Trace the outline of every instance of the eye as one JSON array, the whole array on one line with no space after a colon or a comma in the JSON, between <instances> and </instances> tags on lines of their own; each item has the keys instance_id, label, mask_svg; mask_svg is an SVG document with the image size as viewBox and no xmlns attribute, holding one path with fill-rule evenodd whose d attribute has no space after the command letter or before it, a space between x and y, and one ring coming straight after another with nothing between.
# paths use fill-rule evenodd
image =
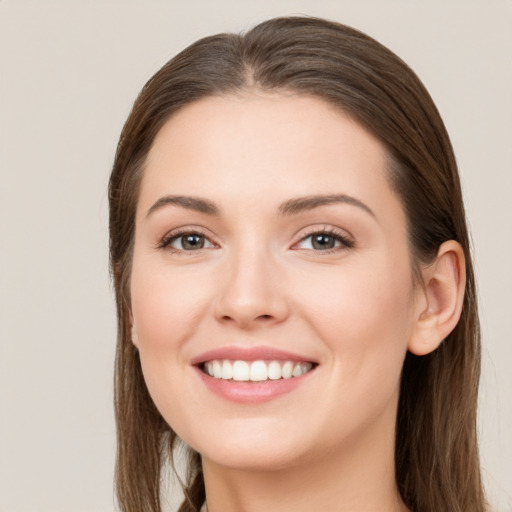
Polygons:
<instances>
[{"instance_id":1,"label":"eye","mask_svg":"<svg viewBox=\"0 0 512 512\"><path fill-rule=\"evenodd\" d=\"M166 237L161 243L160 248L169 248L176 251L196 251L202 249L211 248L215 246L206 236L198 232L182 232L177 234L172 234Z\"/></svg>"},{"instance_id":2,"label":"eye","mask_svg":"<svg viewBox=\"0 0 512 512\"><path fill-rule=\"evenodd\" d=\"M353 242L341 234L331 231L318 231L310 234L297 243L295 247L299 249L302 249L318 251L334 251L345 248L350 248L354 246Z\"/></svg>"}]
</instances>

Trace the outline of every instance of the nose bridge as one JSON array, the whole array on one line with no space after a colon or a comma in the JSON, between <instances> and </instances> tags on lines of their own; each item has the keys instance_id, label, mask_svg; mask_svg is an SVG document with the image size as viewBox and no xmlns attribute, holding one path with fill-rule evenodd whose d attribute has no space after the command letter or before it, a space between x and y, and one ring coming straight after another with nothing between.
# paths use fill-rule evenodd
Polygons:
<instances>
[{"instance_id":1,"label":"nose bridge","mask_svg":"<svg viewBox=\"0 0 512 512\"><path fill-rule=\"evenodd\" d=\"M279 269L275 258L264 244L253 239L233 247L226 259L225 266L223 270L224 277L216 305L216 315L219 320L235 322L240 326L246 328L264 323L280 322L287 316L287 309L284 291L278 284Z\"/></svg>"}]
</instances>

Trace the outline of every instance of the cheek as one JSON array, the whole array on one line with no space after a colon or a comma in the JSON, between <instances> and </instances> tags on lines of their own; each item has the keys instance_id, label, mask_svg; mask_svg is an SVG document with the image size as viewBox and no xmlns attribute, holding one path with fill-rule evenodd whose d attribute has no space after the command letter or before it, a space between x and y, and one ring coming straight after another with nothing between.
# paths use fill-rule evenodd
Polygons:
<instances>
[{"instance_id":1,"label":"cheek","mask_svg":"<svg viewBox=\"0 0 512 512\"><path fill-rule=\"evenodd\" d=\"M202 316L209 303L208 295L203 287L198 287L186 272L171 272L163 266L155 267L152 261L134 259L131 286L132 311L135 329L138 339L139 355L146 385L155 405L167 422L180 433L188 429L179 426L193 420L188 417L195 397L190 395L185 382L190 369L182 348L197 330Z\"/></svg>"},{"instance_id":2,"label":"cheek","mask_svg":"<svg viewBox=\"0 0 512 512\"><path fill-rule=\"evenodd\" d=\"M371 396L377 399L395 394L414 321L412 302L413 287L409 272L400 270L409 266L395 266L386 262L380 264L347 267L330 276L329 280L310 280L307 295L302 292L301 299L303 303L302 311L307 323L315 327L317 336L326 345L327 353L331 354L330 364L334 374L339 376L339 381L334 384L347 391L345 397L354 397L361 394Z\"/></svg>"},{"instance_id":3,"label":"cheek","mask_svg":"<svg viewBox=\"0 0 512 512\"><path fill-rule=\"evenodd\" d=\"M174 351L184 343L192 335L209 303L209 297L206 288L197 285L197 280L185 272L170 272L165 269L152 269L150 260L146 263L134 261L131 290L132 298L132 311L141 351L148 350L158 353L165 351Z\"/></svg>"},{"instance_id":4,"label":"cheek","mask_svg":"<svg viewBox=\"0 0 512 512\"><path fill-rule=\"evenodd\" d=\"M358 338L358 347L370 343L375 339L397 331L403 334L403 328L409 325L412 318L412 307L413 289L411 276L407 270L407 263L395 264L386 260L381 262L373 260L370 265L363 262L327 272L323 275L311 275L309 282L304 282L296 290L296 295L303 304L302 311L308 313L309 322L325 333L328 338L341 341ZM377 336L360 338L366 332L379 332Z\"/></svg>"}]
</instances>

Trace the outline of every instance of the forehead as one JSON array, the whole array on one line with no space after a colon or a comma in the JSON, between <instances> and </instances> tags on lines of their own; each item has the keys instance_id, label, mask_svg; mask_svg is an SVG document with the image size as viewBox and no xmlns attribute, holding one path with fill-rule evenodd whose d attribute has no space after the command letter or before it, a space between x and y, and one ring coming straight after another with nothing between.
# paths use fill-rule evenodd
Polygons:
<instances>
[{"instance_id":1,"label":"forehead","mask_svg":"<svg viewBox=\"0 0 512 512\"><path fill-rule=\"evenodd\" d=\"M259 93L239 95L209 97L190 104L179 111L165 124L156 137L147 159L141 188L140 205L143 211L164 194L179 194L212 197L222 202L237 198L242 203L249 204L257 199L277 203L292 196L333 193L343 193L357 196L363 200L373 202L380 196L396 199L388 184L387 154L383 144L367 130L339 109L317 97L283 93Z\"/></svg>"}]
</instances>

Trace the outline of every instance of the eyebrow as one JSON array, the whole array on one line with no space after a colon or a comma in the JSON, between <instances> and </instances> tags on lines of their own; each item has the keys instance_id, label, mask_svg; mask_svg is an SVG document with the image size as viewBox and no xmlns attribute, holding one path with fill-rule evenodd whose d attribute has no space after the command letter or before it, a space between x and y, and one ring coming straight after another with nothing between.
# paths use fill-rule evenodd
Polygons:
<instances>
[{"instance_id":1,"label":"eyebrow","mask_svg":"<svg viewBox=\"0 0 512 512\"><path fill-rule=\"evenodd\" d=\"M156 201L147 212L147 217L156 211L167 205L177 205L187 209L210 215L217 216L220 214L220 210L216 204L211 201L197 197L187 196L175 196L169 195L161 198Z\"/></svg>"},{"instance_id":2,"label":"eyebrow","mask_svg":"<svg viewBox=\"0 0 512 512\"><path fill-rule=\"evenodd\" d=\"M278 210L281 215L291 215L316 208L321 206L333 204L348 204L360 208L375 218L375 213L364 203L358 199L344 194L332 194L330 195L315 195L302 197L291 199L281 204Z\"/></svg>"},{"instance_id":3,"label":"eyebrow","mask_svg":"<svg viewBox=\"0 0 512 512\"><path fill-rule=\"evenodd\" d=\"M281 204L278 209L278 213L283 216L292 215L313 209L321 206L333 204L347 204L358 207L371 215L375 217L374 212L364 203L358 199L344 194L332 194L328 195L314 195L295 198L289 200ZM214 216L220 215L220 208L212 201L197 197L189 196L178 196L168 195L157 200L150 208L147 213L148 216L165 206L170 205L177 205L187 209Z\"/></svg>"}]
</instances>

